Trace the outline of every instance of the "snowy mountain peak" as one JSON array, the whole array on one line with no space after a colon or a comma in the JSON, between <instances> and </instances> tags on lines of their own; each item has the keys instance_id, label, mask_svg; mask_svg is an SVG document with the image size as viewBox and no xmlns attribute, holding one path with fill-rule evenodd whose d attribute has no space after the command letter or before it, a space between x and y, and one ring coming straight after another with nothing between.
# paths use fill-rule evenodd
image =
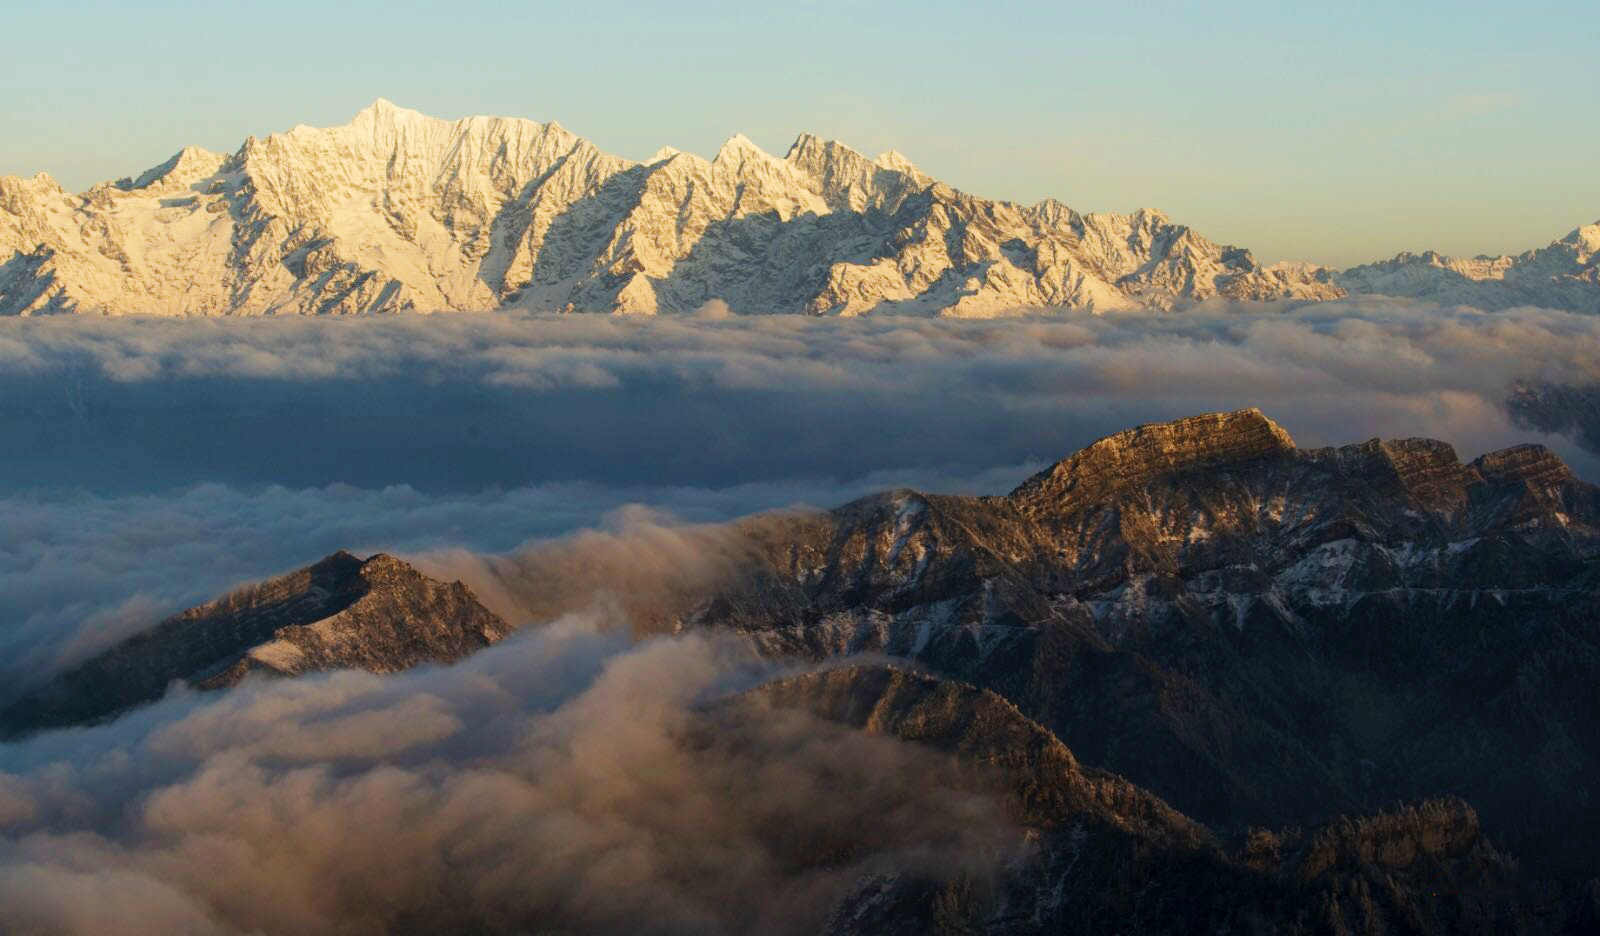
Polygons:
<instances>
[{"instance_id":1,"label":"snowy mountain peak","mask_svg":"<svg viewBox=\"0 0 1600 936\"><path fill-rule=\"evenodd\" d=\"M0 176L0 198L16 200L44 195L67 195L67 191L48 172L40 171L29 177L15 176ZM15 205L1 205L14 215L22 214L24 207L19 200ZM0 218L0 225L4 225L4 220Z\"/></svg>"},{"instance_id":2,"label":"snowy mountain peak","mask_svg":"<svg viewBox=\"0 0 1600 936\"><path fill-rule=\"evenodd\" d=\"M1586 260L1600 253L1600 220L1595 223L1580 227L1564 238L1564 242L1572 244L1577 247L1582 256Z\"/></svg>"},{"instance_id":3,"label":"snowy mountain peak","mask_svg":"<svg viewBox=\"0 0 1600 936\"><path fill-rule=\"evenodd\" d=\"M787 161L794 162L797 154L826 145L825 141L813 134L801 132L785 155Z\"/></svg>"},{"instance_id":4,"label":"snowy mountain peak","mask_svg":"<svg viewBox=\"0 0 1600 936\"><path fill-rule=\"evenodd\" d=\"M920 169L899 151L891 149L880 154L873 160L874 164L880 167L918 177L925 177Z\"/></svg>"},{"instance_id":5,"label":"snowy mountain peak","mask_svg":"<svg viewBox=\"0 0 1600 936\"><path fill-rule=\"evenodd\" d=\"M821 176L840 166L873 165L863 154L838 141L824 139L808 133L802 133L785 156L785 161L813 175Z\"/></svg>"},{"instance_id":6,"label":"snowy mountain peak","mask_svg":"<svg viewBox=\"0 0 1600 936\"><path fill-rule=\"evenodd\" d=\"M195 146L188 146L165 162L148 170L135 179L123 179L109 185L125 192L144 191L148 193L175 191L195 181L216 173L227 158L221 154L211 152Z\"/></svg>"},{"instance_id":7,"label":"snowy mountain peak","mask_svg":"<svg viewBox=\"0 0 1600 936\"><path fill-rule=\"evenodd\" d=\"M766 163L781 164L782 161L768 153L743 134L739 133L728 138L722 145L712 161L715 163L736 164L751 160Z\"/></svg>"},{"instance_id":8,"label":"snowy mountain peak","mask_svg":"<svg viewBox=\"0 0 1600 936\"><path fill-rule=\"evenodd\" d=\"M443 122L414 110L401 107L380 96L356 114L347 126L353 126L365 123L370 124L401 122Z\"/></svg>"},{"instance_id":9,"label":"snowy mountain peak","mask_svg":"<svg viewBox=\"0 0 1600 936\"><path fill-rule=\"evenodd\" d=\"M387 115L391 115L401 110L396 104L381 96L374 99L372 103L357 113L356 120L364 117L373 118L380 118Z\"/></svg>"},{"instance_id":10,"label":"snowy mountain peak","mask_svg":"<svg viewBox=\"0 0 1600 936\"><path fill-rule=\"evenodd\" d=\"M1141 228L1151 228L1163 226L1170 224L1170 218L1166 213L1158 209L1150 207L1139 207L1131 216L1134 223Z\"/></svg>"},{"instance_id":11,"label":"snowy mountain peak","mask_svg":"<svg viewBox=\"0 0 1600 936\"><path fill-rule=\"evenodd\" d=\"M1513 256L1457 258L1430 251L1419 254L1402 253L1389 260L1355 267L1335 275L1336 285L1351 292L1377 293L1495 309L1525 305L1600 312L1600 222L1578 228L1549 246Z\"/></svg>"},{"instance_id":12,"label":"snowy mountain peak","mask_svg":"<svg viewBox=\"0 0 1600 936\"><path fill-rule=\"evenodd\" d=\"M232 157L192 147L137 176L70 195L47 176L0 179L0 314L88 311L197 315L523 309L657 313L691 311L717 297L739 310L854 315L874 311L983 317L1026 309L1171 309L1209 297L1322 299L1383 287L1429 294L1430 284L1515 284L1517 300L1600 308L1595 227L1525 257L1481 261L1399 258L1380 269L1339 274L1303 264L1263 268L1243 249L1218 245L1153 209L1084 215L1050 199L1031 208L972 196L931 178L893 149L873 159L840 142L802 133L781 159L737 134L709 160L665 147L644 164L609 155L557 124L497 116L444 121L379 98L344 125L250 137Z\"/></svg>"}]
</instances>

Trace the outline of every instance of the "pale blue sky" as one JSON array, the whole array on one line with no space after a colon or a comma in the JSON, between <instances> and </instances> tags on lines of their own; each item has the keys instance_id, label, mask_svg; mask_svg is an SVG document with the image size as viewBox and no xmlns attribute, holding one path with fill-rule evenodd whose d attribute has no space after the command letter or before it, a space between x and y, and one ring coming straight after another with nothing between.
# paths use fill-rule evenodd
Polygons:
<instances>
[{"instance_id":1,"label":"pale blue sky","mask_svg":"<svg viewBox=\"0 0 1600 936\"><path fill-rule=\"evenodd\" d=\"M189 143L231 152L248 134L344 121L377 96L445 118L486 112L556 121L620 155L642 159L664 144L708 154L736 131L781 154L800 130L837 138L870 153L896 147L934 175L976 194L1030 202L1050 195L1084 211L1157 206L1213 238L1250 247L1264 260L1301 259L1344 265L1414 248L1463 253L1521 251L1600 218L1600 1L1394 2L885 2L459 2L76 2L7 4L1 14L0 174L48 171L72 188L140 171Z\"/></svg>"}]
</instances>

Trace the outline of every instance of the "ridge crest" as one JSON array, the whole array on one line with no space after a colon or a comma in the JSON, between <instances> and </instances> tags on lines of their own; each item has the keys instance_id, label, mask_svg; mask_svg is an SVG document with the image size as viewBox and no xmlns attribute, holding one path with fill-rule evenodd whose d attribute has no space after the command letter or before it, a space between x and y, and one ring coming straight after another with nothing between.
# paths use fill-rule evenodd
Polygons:
<instances>
[{"instance_id":1,"label":"ridge crest","mask_svg":"<svg viewBox=\"0 0 1600 936\"><path fill-rule=\"evenodd\" d=\"M1166 422L1145 424L1101 438L1025 481L1007 496L1031 510L1102 497L1155 478L1196 468L1246 462L1296 452L1293 438L1260 410L1254 407L1237 411L1208 413Z\"/></svg>"}]
</instances>

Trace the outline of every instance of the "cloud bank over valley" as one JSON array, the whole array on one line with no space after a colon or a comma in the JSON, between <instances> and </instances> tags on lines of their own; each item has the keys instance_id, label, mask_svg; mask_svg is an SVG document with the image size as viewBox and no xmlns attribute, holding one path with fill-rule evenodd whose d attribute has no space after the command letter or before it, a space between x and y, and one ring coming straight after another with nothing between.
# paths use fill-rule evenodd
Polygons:
<instances>
[{"instance_id":1,"label":"cloud bank over valley","mask_svg":"<svg viewBox=\"0 0 1600 936\"><path fill-rule=\"evenodd\" d=\"M1267 408L1307 446L1378 436L1439 436L1469 455L1533 435L1589 474L1590 457L1569 439L1517 426L1504 404L1517 383L1582 387L1600 381L1600 318L1547 310L1481 311L1375 299L1300 306L1214 306L1176 316L1081 316L976 322L898 319L540 317L508 314L375 317L336 321L80 319L6 322L0 331L0 425L15 454L0 466L0 486L10 490L83 487L107 493L167 491L203 482L294 487L410 485L423 491L467 491L572 482L611 486L725 487L805 478L849 480L884 471L932 470L956 476L1055 459L1098 436L1136 423L1251 405Z\"/></svg>"}]
</instances>

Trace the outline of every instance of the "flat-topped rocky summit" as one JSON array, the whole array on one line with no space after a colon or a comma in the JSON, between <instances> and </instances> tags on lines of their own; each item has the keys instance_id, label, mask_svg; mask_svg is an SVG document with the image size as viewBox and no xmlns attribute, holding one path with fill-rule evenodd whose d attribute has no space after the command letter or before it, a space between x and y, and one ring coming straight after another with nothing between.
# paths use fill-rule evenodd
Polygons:
<instances>
[{"instance_id":1,"label":"flat-topped rocky summit","mask_svg":"<svg viewBox=\"0 0 1600 936\"><path fill-rule=\"evenodd\" d=\"M1013 492L1010 497L1031 512L1062 512L1077 504L1087 504L1116 492L1132 490L1157 477L1215 466L1241 463L1296 451L1290 435L1256 408L1234 412L1199 415L1169 422L1143 425L1102 438L1026 481Z\"/></svg>"}]
</instances>

